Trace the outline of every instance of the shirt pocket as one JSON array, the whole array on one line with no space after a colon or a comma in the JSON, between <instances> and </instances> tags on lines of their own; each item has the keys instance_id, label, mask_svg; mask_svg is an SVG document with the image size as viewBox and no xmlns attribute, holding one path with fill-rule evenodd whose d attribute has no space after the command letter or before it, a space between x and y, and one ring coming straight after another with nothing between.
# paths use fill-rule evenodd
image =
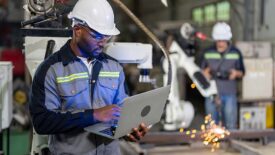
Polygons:
<instances>
[{"instance_id":1,"label":"shirt pocket","mask_svg":"<svg viewBox=\"0 0 275 155\"><path fill-rule=\"evenodd\" d=\"M75 81L64 83L62 83L58 84L58 86L60 93L61 96L69 97L70 96L75 96L80 93L87 89L88 89L88 80L75 80Z\"/></svg>"},{"instance_id":2,"label":"shirt pocket","mask_svg":"<svg viewBox=\"0 0 275 155\"><path fill-rule=\"evenodd\" d=\"M74 108L78 109L79 107L83 107L84 105L85 104L89 102L89 95L88 91L89 86L88 79L84 79L86 80L76 80L69 82L63 83L59 83L58 85L59 93L61 97L62 101L62 109L69 109Z\"/></svg>"},{"instance_id":3,"label":"shirt pocket","mask_svg":"<svg viewBox=\"0 0 275 155\"><path fill-rule=\"evenodd\" d=\"M104 96L106 95L110 100L112 102L118 88L118 78L99 78L98 81L99 86L99 90L98 90L100 94L104 94Z\"/></svg>"}]
</instances>

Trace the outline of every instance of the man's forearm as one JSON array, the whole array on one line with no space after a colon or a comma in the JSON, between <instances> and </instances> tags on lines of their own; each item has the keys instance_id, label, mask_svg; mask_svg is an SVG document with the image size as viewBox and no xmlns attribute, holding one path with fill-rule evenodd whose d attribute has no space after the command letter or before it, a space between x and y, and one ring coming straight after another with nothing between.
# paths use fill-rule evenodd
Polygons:
<instances>
[{"instance_id":1,"label":"man's forearm","mask_svg":"<svg viewBox=\"0 0 275 155\"><path fill-rule=\"evenodd\" d=\"M96 123L97 122L93 117L93 110L87 110L83 112L74 113L68 112L64 113L51 111L44 109L38 113L34 112L34 113L31 112L32 119L34 128L38 134L55 134L74 131L75 130L82 130L83 128Z\"/></svg>"}]
</instances>

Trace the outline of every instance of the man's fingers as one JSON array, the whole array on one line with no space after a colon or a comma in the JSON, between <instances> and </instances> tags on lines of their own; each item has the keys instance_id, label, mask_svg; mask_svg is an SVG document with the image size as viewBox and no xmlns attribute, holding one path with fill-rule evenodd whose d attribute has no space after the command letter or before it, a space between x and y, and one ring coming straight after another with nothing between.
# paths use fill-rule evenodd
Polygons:
<instances>
[{"instance_id":1,"label":"man's fingers","mask_svg":"<svg viewBox=\"0 0 275 155\"><path fill-rule=\"evenodd\" d=\"M140 140L142 136L142 133L140 132L139 131L136 127L135 129L134 127L132 135L138 140Z\"/></svg>"},{"instance_id":2,"label":"man's fingers","mask_svg":"<svg viewBox=\"0 0 275 155\"><path fill-rule=\"evenodd\" d=\"M129 140L129 141L136 142L137 142L137 140L132 134L128 134L127 136Z\"/></svg>"},{"instance_id":3,"label":"man's fingers","mask_svg":"<svg viewBox=\"0 0 275 155\"><path fill-rule=\"evenodd\" d=\"M121 113L121 109L119 108L112 108L112 111L116 112Z\"/></svg>"},{"instance_id":4,"label":"man's fingers","mask_svg":"<svg viewBox=\"0 0 275 155\"><path fill-rule=\"evenodd\" d=\"M144 123L141 123L140 125L140 129L145 130L147 131L148 129Z\"/></svg>"},{"instance_id":5,"label":"man's fingers","mask_svg":"<svg viewBox=\"0 0 275 155\"><path fill-rule=\"evenodd\" d=\"M113 115L119 117L120 117L120 112L114 112Z\"/></svg>"},{"instance_id":6,"label":"man's fingers","mask_svg":"<svg viewBox=\"0 0 275 155\"><path fill-rule=\"evenodd\" d=\"M121 112L121 107L120 107L117 105L113 104L112 106L111 104L111 109L116 112Z\"/></svg>"},{"instance_id":7,"label":"man's fingers","mask_svg":"<svg viewBox=\"0 0 275 155\"><path fill-rule=\"evenodd\" d=\"M150 129L148 128L147 127L144 123L141 123L140 126L140 130L139 130L141 133L142 138L148 131Z\"/></svg>"},{"instance_id":8,"label":"man's fingers","mask_svg":"<svg viewBox=\"0 0 275 155\"><path fill-rule=\"evenodd\" d=\"M116 115L112 115L110 118L113 120L118 120L119 118L120 117Z\"/></svg>"},{"instance_id":9,"label":"man's fingers","mask_svg":"<svg viewBox=\"0 0 275 155\"><path fill-rule=\"evenodd\" d=\"M140 126L140 131L143 131L147 132L149 130L145 124L143 123L141 123Z\"/></svg>"}]
</instances>

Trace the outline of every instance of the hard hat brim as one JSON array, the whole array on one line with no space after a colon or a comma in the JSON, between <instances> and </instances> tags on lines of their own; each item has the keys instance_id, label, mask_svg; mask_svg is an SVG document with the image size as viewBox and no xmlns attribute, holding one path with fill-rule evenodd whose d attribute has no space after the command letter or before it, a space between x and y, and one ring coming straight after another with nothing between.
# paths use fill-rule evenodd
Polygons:
<instances>
[{"instance_id":1,"label":"hard hat brim","mask_svg":"<svg viewBox=\"0 0 275 155\"><path fill-rule=\"evenodd\" d=\"M101 34L106 35L110 35L111 36L120 34L120 32L115 26L114 28L110 30L111 29L105 29L91 28L93 29Z\"/></svg>"},{"instance_id":2,"label":"hard hat brim","mask_svg":"<svg viewBox=\"0 0 275 155\"><path fill-rule=\"evenodd\" d=\"M71 14L73 13L69 13L67 17L68 17L68 18L73 20L74 19L78 19L76 20L81 21L89 26L89 28L90 28L96 31L101 34L105 35L109 35L111 36L120 34L120 32L114 24L114 27L111 29L104 29L100 28L95 25L91 25L90 23L83 22L85 21L80 17L81 18L73 18L75 17Z\"/></svg>"}]
</instances>

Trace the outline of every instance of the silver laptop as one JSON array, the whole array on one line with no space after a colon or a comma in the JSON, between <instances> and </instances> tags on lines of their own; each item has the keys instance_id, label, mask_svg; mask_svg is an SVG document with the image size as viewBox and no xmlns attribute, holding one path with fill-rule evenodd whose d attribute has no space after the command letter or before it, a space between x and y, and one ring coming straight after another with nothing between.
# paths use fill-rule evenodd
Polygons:
<instances>
[{"instance_id":1,"label":"silver laptop","mask_svg":"<svg viewBox=\"0 0 275 155\"><path fill-rule=\"evenodd\" d=\"M162 87L136 95L126 98L123 103L121 114L116 126L112 126L108 123L99 123L85 128L86 131L100 135L108 138L115 139L122 137L132 132L132 129L138 127L142 122L147 125L152 125L160 121L164 108L167 99L170 91L170 85Z\"/></svg>"}]
</instances>

